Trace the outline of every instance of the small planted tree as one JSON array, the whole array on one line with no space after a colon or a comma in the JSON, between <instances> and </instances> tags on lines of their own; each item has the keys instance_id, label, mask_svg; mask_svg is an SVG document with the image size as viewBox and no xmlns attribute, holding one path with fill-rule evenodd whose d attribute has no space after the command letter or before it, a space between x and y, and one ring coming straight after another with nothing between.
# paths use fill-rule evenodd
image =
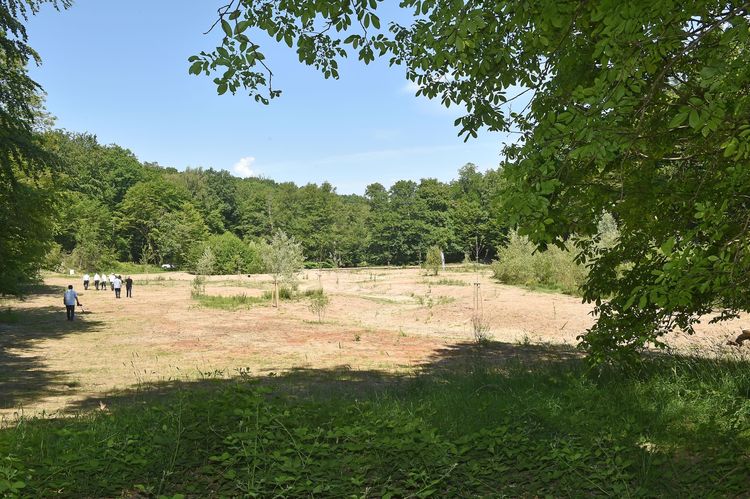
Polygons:
<instances>
[{"instance_id":1,"label":"small planted tree","mask_svg":"<svg viewBox=\"0 0 750 499\"><path fill-rule=\"evenodd\" d=\"M442 265L442 253L441 249L437 246L431 246L428 250L426 255L424 267L430 272L437 276Z\"/></svg>"},{"instance_id":2,"label":"small planted tree","mask_svg":"<svg viewBox=\"0 0 750 499\"><path fill-rule=\"evenodd\" d=\"M196 265L196 274L193 283L193 288L192 292L193 296L199 296L205 293L205 288L206 276L213 274L215 265L215 256L210 246L206 246Z\"/></svg>"},{"instance_id":3,"label":"small planted tree","mask_svg":"<svg viewBox=\"0 0 750 499\"><path fill-rule=\"evenodd\" d=\"M269 244L264 247L262 255L263 262L267 272L273 276L273 292L272 297L274 306L278 306L279 290L279 284L283 284L291 288L296 287L296 281L298 272L303 268L304 260L302 245L293 238L288 236L282 231L278 231L272 238Z\"/></svg>"},{"instance_id":4,"label":"small planted tree","mask_svg":"<svg viewBox=\"0 0 750 499\"><path fill-rule=\"evenodd\" d=\"M325 312L330 304L330 300L321 287L313 292L310 296L310 301L309 308L311 312L318 316L318 321L322 322Z\"/></svg>"}]
</instances>

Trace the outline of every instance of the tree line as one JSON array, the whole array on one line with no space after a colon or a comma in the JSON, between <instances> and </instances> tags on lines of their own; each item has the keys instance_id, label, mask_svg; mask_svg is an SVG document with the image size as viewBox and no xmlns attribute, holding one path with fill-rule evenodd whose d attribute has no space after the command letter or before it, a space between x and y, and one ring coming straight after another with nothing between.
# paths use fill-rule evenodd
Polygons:
<instances>
[{"instance_id":1,"label":"tree line","mask_svg":"<svg viewBox=\"0 0 750 499\"><path fill-rule=\"evenodd\" d=\"M48 267L68 266L80 269L95 269L117 261L172 265L192 271L207 245L216 256L216 273L245 273L262 271L258 247L280 230L299 241L309 264L328 266L407 265L422 263L430 246L442 247L448 261L461 261L468 257L488 261L494 257L506 231L491 209L499 194L499 171L482 172L470 163L461 168L455 181L447 183L432 179L398 181L389 188L377 183L369 185L363 195L340 195L330 183L303 185L260 178L238 178L223 170L192 168L182 171L152 163L142 163L128 150L117 145L100 145L94 135L56 130L43 133L42 141L46 149L60 160L61 170L54 185L60 199L53 247L45 262Z\"/></svg>"}]
</instances>

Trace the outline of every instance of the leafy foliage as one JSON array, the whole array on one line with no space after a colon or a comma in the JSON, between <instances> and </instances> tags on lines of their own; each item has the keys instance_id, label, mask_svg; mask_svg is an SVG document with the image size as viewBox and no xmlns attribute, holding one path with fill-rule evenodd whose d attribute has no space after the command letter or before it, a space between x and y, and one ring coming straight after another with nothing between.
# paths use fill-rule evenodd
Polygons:
<instances>
[{"instance_id":1,"label":"leafy foliage","mask_svg":"<svg viewBox=\"0 0 750 499\"><path fill-rule=\"evenodd\" d=\"M23 23L45 3L64 8L70 4L70 0L0 0L0 223L3 233L0 239L0 295L20 293L20 284L33 279L44 262L46 252L52 248L52 239L55 229L55 183L51 176L59 165L58 159L45 148L38 132L46 126L42 104L42 88L28 76L27 67L30 62L40 64L40 57L28 44L26 29Z\"/></svg>"},{"instance_id":2,"label":"leafy foliage","mask_svg":"<svg viewBox=\"0 0 750 499\"><path fill-rule=\"evenodd\" d=\"M428 249L425 260L424 266L427 270L432 272L436 276L437 276L442 266L443 256L442 250L437 246L433 246Z\"/></svg>"},{"instance_id":3,"label":"leafy foliage","mask_svg":"<svg viewBox=\"0 0 750 499\"><path fill-rule=\"evenodd\" d=\"M262 258L266 271L274 277L274 281L284 284L293 288L296 287L296 282L297 274L303 269L304 261L304 257L301 245L292 237L287 236L283 231L278 231L272 238L268 244L263 247Z\"/></svg>"},{"instance_id":4,"label":"leafy foliage","mask_svg":"<svg viewBox=\"0 0 750 499\"><path fill-rule=\"evenodd\" d=\"M325 293L323 289L319 288L309 295L309 301L310 299L309 307L310 311L318 317L318 321L322 323L323 317L327 309L330 304L330 298Z\"/></svg>"},{"instance_id":5,"label":"leafy foliage","mask_svg":"<svg viewBox=\"0 0 750 499\"><path fill-rule=\"evenodd\" d=\"M498 259L492 263L493 277L506 284L557 289L567 294L580 295L582 286L587 276L587 270L583 265L575 261L575 255L567 249L553 247L543 252L537 252L535 246L524 236L519 236L516 231L511 231L507 245L498 250Z\"/></svg>"}]
</instances>

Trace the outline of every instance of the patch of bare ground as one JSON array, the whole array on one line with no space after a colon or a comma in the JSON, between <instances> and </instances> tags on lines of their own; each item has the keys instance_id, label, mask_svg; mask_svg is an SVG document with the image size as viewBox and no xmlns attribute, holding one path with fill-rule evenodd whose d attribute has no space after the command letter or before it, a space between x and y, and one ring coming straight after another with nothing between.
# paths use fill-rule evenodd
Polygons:
<instances>
[{"instance_id":1,"label":"patch of bare ground","mask_svg":"<svg viewBox=\"0 0 750 499\"><path fill-rule=\"evenodd\" d=\"M533 291L497 284L485 273L451 272L428 278L418 269L364 270L305 271L299 287L303 290L322 287L332 299L321 324L308 308L308 300L286 301L277 309L264 302L233 311L204 308L191 298L191 274L175 273L135 276L133 298L115 299L113 291L80 290L80 283L64 277L48 277L43 287L23 301L0 304L11 309L10 319L0 323L0 415L7 420L21 414L54 414L76 406L85 400L106 400L110 393L156 384L237 375L267 377L270 373L323 371L367 374L374 382L379 379L374 373L386 373L393 378L431 368L453 367L481 356L498 364L511 355L525 355L521 346L568 345L571 349L530 348L529 353L535 360L553 360L561 355L577 355L572 350L576 337L592 324L591 307L575 297ZM207 279L206 294L261 296L272 284L268 275L251 276L215 276ZM687 338L677 335L672 342L677 349L704 348L727 350L721 345L738 330L738 322L700 326L698 335ZM474 338L471 321L477 291L483 317L493 341L479 350L471 345ZM75 285L86 311L72 323L66 321L61 292L70 283Z\"/></svg>"}]
</instances>

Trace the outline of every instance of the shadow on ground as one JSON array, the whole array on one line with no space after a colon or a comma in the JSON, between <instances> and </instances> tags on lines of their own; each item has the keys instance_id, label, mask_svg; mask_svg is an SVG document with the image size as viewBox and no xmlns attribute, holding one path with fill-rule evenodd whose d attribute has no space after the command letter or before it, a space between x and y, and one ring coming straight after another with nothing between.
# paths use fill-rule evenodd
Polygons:
<instances>
[{"instance_id":1,"label":"shadow on ground","mask_svg":"<svg viewBox=\"0 0 750 499\"><path fill-rule=\"evenodd\" d=\"M309 368L294 368L282 371L269 370L251 374L245 371L204 373L204 378L200 380L173 380L145 384L132 388L94 396L67 406L64 412L73 413L99 408L102 402L114 407L136 403L148 403L158 401L180 390L199 390L236 382L257 382L287 396L323 400L330 397L366 398L382 393L397 393L408 388L417 378L434 380L445 376L468 375L478 370L500 372L510 366L525 365L534 369L555 366L574 369L581 365L581 353L572 347L561 345L524 345L496 342L487 342L480 345L472 342L461 342L436 351L422 363L415 366L414 372L408 373L377 370L355 370L346 365L323 369Z\"/></svg>"},{"instance_id":2,"label":"shadow on ground","mask_svg":"<svg viewBox=\"0 0 750 499\"><path fill-rule=\"evenodd\" d=\"M16 408L47 396L62 394L74 388L76 383L70 381L68 372L48 369L44 358L34 353L34 344L40 340L57 339L73 334L82 334L99 328L103 324L87 314L76 314L76 321L67 321L64 306L58 307L45 307L26 309L5 309L0 314L0 408ZM34 293L62 296L62 287L37 285L33 289Z\"/></svg>"}]
</instances>

